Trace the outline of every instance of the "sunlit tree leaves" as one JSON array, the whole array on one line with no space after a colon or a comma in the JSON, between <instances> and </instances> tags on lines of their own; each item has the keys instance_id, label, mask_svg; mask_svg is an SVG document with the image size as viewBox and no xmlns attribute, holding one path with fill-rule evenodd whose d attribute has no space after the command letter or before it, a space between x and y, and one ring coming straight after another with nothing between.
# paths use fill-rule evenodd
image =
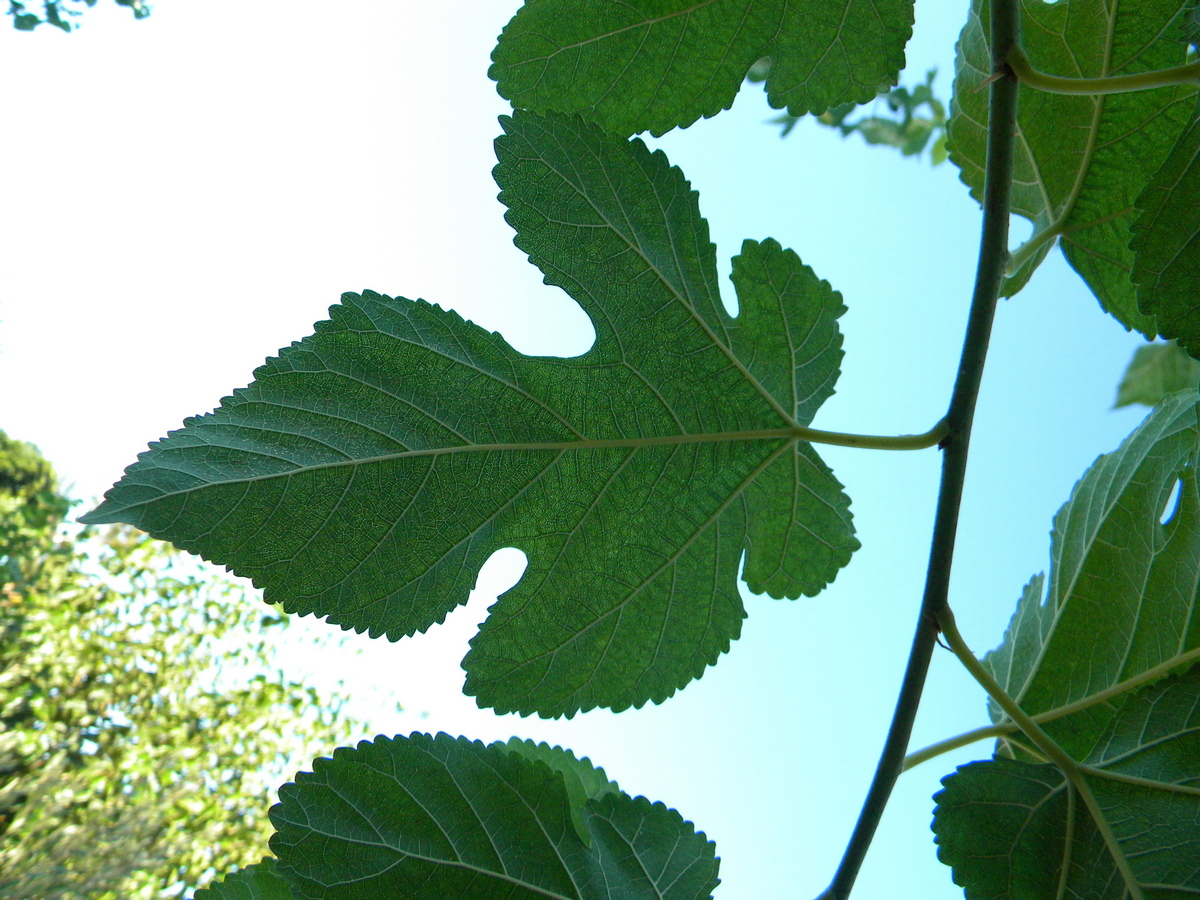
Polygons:
<instances>
[{"instance_id":1,"label":"sunlit tree leaves","mask_svg":"<svg viewBox=\"0 0 1200 900\"><path fill-rule=\"evenodd\" d=\"M281 869L300 896L317 900L373 900L386 897L429 898L608 900L643 897L658 900L696 900L710 896L718 881L714 845L672 809L611 790L584 800L578 813L591 839L586 845L572 825L571 797L564 785L564 772L517 750L447 736L414 734L407 738L384 738L341 749L280 789L281 802L270 811L278 833L270 840Z\"/></svg>"},{"instance_id":2,"label":"sunlit tree leaves","mask_svg":"<svg viewBox=\"0 0 1200 900\"><path fill-rule=\"evenodd\" d=\"M0 896L7 900L45 900L75 898L153 900L204 884L213 874L260 859L270 832L266 816L268 791L285 772L361 727L345 714L344 699L281 677L275 653L286 633L288 620L248 599L245 590L219 574L199 569L165 546L125 527L66 541L58 528L69 501L58 493L52 469L35 449L0 433L0 639Z\"/></svg>"},{"instance_id":3,"label":"sunlit tree leaves","mask_svg":"<svg viewBox=\"0 0 1200 900\"><path fill-rule=\"evenodd\" d=\"M290 611L327 616L335 623L395 638L428 628L465 599L487 555L504 545L523 549L529 561L523 579L494 606L465 660L468 692L496 710L561 715L601 705L618 709L664 699L712 664L737 636L744 613L736 586L740 559L752 589L790 598L818 593L856 549L845 494L812 447L796 436L833 389L840 357L840 297L776 242L747 242L733 268L741 315L729 317L719 297L713 246L689 185L664 156L575 120L522 114L505 121L496 174L519 247L590 314L597 333L595 348L577 359L525 358L494 335L428 304L372 294L347 295L315 332L257 370L255 382L144 453L88 521L126 520L249 576Z\"/></svg>"},{"instance_id":4,"label":"sunlit tree leaves","mask_svg":"<svg viewBox=\"0 0 1200 900\"><path fill-rule=\"evenodd\" d=\"M518 108L582 114L616 134L628 135L648 130L657 135L728 108L753 64L765 57L772 59L766 85L769 102L796 115L823 111L838 104L870 100L882 88L896 83L914 18L910 0L636 0L529 0L506 27L493 54L491 73L501 94Z\"/></svg>"},{"instance_id":5,"label":"sunlit tree leaves","mask_svg":"<svg viewBox=\"0 0 1200 900\"><path fill-rule=\"evenodd\" d=\"M1143 312L1156 317L1160 335L1175 339L1195 357L1200 358L1200 118L1196 118L1180 137L1169 157L1136 201L1141 214L1134 227L1134 235L1131 246L1135 254L1132 276L1138 287L1138 300Z\"/></svg>"},{"instance_id":6,"label":"sunlit tree leaves","mask_svg":"<svg viewBox=\"0 0 1200 900\"><path fill-rule=\"evenodd\" d=\"M1195 108L1195 88L1178 86L1104 96L1067 96L1020 88L1013 211L1033 221L1035 235L1016 255L1003 295L1010 296L1022 287L1055 240L1106 309L1127 327L1155 336L1155 318L1140 311L1131 275L1134 263L1129 245L1137 198L1164 160ZM1049 74L1078 78L1139 73L1184 64L1188 52L1182 27L1193 0L1147 0L1138 4L1090 0L1050 3L1022 0L1022 46L1034 67ZM976 199L982 197L988 93L979 89L993 68L988 38L987 4L976 0L960 41L949 134L950 155Z\"/></svg>"},{"instance_id":7,"label":"sunlit tree leaves","mask_svg":"<svg viewBox=\"0 0 1200 900\"><path fill-rule=\"evenodd\" d=\"M1055 766L1002 758L969 764L944 780L944 790L938 794L934 825L941 860L953 868L955 882L965 887L967 899L1038 897L1122 898L1130 895L1159 898L1194 896L1200 889L1200 672L1195 666L1186 675L1165 680L1133 695L1081 757L1080 777L1088 798Z\"/></svg>"}]
</instances>

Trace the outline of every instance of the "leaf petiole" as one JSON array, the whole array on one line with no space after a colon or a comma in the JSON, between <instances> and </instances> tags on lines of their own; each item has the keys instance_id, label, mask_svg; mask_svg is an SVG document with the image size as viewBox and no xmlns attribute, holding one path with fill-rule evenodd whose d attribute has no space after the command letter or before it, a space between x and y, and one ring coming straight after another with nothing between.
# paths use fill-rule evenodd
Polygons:
<instances>
[{"instance_id":1,"label":"leaf petiole","mask_svg":"<svg viewBox=\"0 0 1200 900\"><path fill-rule=\"evenodd\" d=\"M1010 254L1005 269L1005 277L1011 277L1046 244L1057 239L1061 233L1061 224L1065 214L1057 222L1035 233Z\"/></svg>"},{"instance_id":2,"label":"leaf petiole","mask_svg":"<svg viewBox=\"0 0 1200 900\"><path fill-rule=\"evenodd\" d=\"M802 427L797 427L792 430L797 438L813 443L869 449L892 450L917 450L939 445L949 432L945 417L934 426L923 434L890 436L865 435L826 431Z\"/></svg>"},{"instance_id":3,"label":"leaf petiole","mask_svg":"<svg viewBox=\"0 0 1200 900\"><path fill-rule=\"evenodd\" d=\"M952 611L947 605L938 612L937 623L952 651L968 671L1043 755L1058 767L1088 809L1116 866L1125 882L1128 893L1132 900L1145 900L1145 896L1126 856L1084 776L1090 769L1070 757L1017 703L999 684L966 644L957 628Z\"/></svg>"},{"instance_id":4,"label":"leaf petiole","mask_svg":"<svg viewBox=\"0 0 1200 900\"><path fill-rule=\"evenodd\" d=\"M1168 674L1174 670L1200 661L1200 646L1173 657L1154 667L1103 690L1066 705L1046 711L1031 717L1031 721L1040 724L1060 718L1112 699L1148 684ZM940 755L981 740L1013 734L1021 729L1013 722L976 728L930 745L908 755L903 763L905 771Z\"/></svg>"},{"instance_id":5,"label":"leaf petiole","mask_svg":"<svg viewBox=\"0 0 1200 900\"><path fill-rule=\"evenodd\" d=\"M1123 75L1088 78L1071 78L1046 74L1035 69L1020 46L1014 46L1006 58L1007 64L1022 84L1040 91L1059 94L1092 96L1131 92L1185 84L1200 84L1200 61L1166 69Z\"/></svg>"}]
</instances>

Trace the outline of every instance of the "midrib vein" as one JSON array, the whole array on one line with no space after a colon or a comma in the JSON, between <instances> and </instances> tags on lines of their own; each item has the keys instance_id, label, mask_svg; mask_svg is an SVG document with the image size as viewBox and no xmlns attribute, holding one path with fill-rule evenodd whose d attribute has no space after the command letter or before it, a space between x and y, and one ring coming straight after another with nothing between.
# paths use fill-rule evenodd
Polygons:
<instances>
[{"instance_id":1,"label":"midrib vein","mask_svg":"<svg viewBox=\"0 0 1200 900\"><path fill-rule=\"evenodd\" d=\"M680 434L636 438L590 439L559 441L470 444L425 448L375 456L295 467L288 470L240 478L220 479L180 490L164 492L151 499L122 507L126 509L143 506L175 496L188 494L208 487L250 483L294 476L299 474L406 459L430 458L465 453L552 451L556 452L613 449L633 449L692 444L763 440L798 440L821 432L798 427L692 434Z\"/></svg>"}]
</instances>

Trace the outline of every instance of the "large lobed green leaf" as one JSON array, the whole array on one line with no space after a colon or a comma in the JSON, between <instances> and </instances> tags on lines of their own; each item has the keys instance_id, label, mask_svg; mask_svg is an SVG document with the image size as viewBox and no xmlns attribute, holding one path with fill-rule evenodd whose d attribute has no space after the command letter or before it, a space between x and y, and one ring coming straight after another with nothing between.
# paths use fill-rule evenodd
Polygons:
<instances>
[{"instance_id":1,"label":"large lobed green leaf","mask_svg":"<svg viewBox=\"0 0 1200 900\"><path fill-rule=\"evenodd\" d=\"M1049 578L1039 575L1026 588L1002 643L983 663L1027 716L1046 716L1041 728L1076 765L1067 768L1081 777L1088 796L1069 783L1067 770L1039 762L1030 740L1002 738L993 761L969 764L944 780L934 824L940 854L970 898L1081 897L1185 897L1200 891L1200 667L1193 663L1200 640L1200 497L1195 471L1200 455L1200 404L1191 390L1168 396L1116 452L1098 458L1055 517ZM997 724L1011 722L993 702L990 713Z\"/></svg>"},{"instance_id":2,"label":"large lobed green leaf","mask_svg":"<svg viewBox=\"0 0 1200 900\"><path fill-rule=\"evenodd\" d=\"M610 137L579 120L522 113L505 121L496 174L519 247L590 314L597 334L594 349L574 359L523 357L498 337L432 305L373 294L347 294L315 332L257 370L255 381L142 454L87 522L126 521L250 577L286 609L393 639L428 628L466 600L479 567L499 547L516 546L529 558L522 581L494 605L464 662L467 692L500 711L561 715L601 705L618 709L664 699L712 664L738 635L744 613L736 585L740 559L750 589L789 598L819 592L857 548L842 487L798 431L832 392L840 360L840 297L776 242L746 243L733 268L741 314L730 318L719 299L713 246L690 185L661 152Z\"/></svg>"},{"instance_id":3,"label":"large lobed green leaf","mask_svg":"<svg viewBox=\"0 0 1200 900\"><path fill-rule=\"evenodd\" d=\"M1131 246L1136 256L1132 277L1138 288L1138 300L1142 311L1156 317L1160 335L1175 339L1195 357L1200 358L1200 120L1198 116L1183 133L1167 160L1136 201L1141 214L1135 225Z\"/></svg>"},{"instance_id":4,"label":"large lobed green leaf","mask_svg":"<svg viewBox=\"0 0 1200 900\"><path fill-rule=\"evenodd\" d=\"M1049 585L1040 574L1028 584L1001 645L983 659L1003 689L1031 716L1083 700L1200 645L1200 494L1197 489L1196 465L1200 450L1200 423L1195 393L1183 392L1166 399L1115 452L1100 457L1085 474L1054 518ZM1114 708L1105 703L1044 726L1070 754L1084 751L1107 725ZM1159 521L1177 483L1181 492L1166 524ZM994 721L1007 720L993 705Z\"/></svg>"},{"instance_id":5,"label":"large lobed green leaf","mask_svg":"<svg viewBox=\"0 0 1200 900\"><path fill-rule=\"evenodd\" d=\"M1136 199L1165 160L1186 124L1195 104L1195 87L1180 86L1095 97L1051 94L1024 87L1020 88L1012 210L1034 222L1033 251L1024 265L1009 273L1003 291L1006 297L1018 292L1058 238L1068 261L1081 274L1104 308L1125 325L1153 337L1157 332L1154 315L1140 311L1131 273L1135 259L1129 247ZM1049 74L1076 78L1131 74L1183 64L1188 53L1182 25L1195 0L1072 0L1054 3L1021 0L1021 44L1034 67ZM949 133L950 155L976 200L982 198L986 137L988 92L979 88L992 71L987 4L976 0L960 39Z\"/></svg>"},{"instance_id":6,"label":"large lobed green leaf","mask_svg":"<svg viewBox=\"0 0 1200 900\"><path fill-rule=\"evenodd\" d=\"M1200 887L1200 667L1193 667L1186 675L1166 680L1133 695L1080 760L1090 769L1083 776L1098 811L1093 813L1057 767L1003 758L968 764L943 780L944 790L937 794L934 824L939 858L953 869L954 881L965 888L968 900L1011 898L1121 898L1139 895L1157 900L1195 897ZM1113 837L1107 842L1100 828L1100 821Z\"/></svg>"},{"instance_id":7,"label":"large lobed green leaf","mask_svg":"<svg viewBox=\"0 0 1200 900\"><path fill-rule=\"evenodd\" d=\"M445 898L571 900L697 900L709 897L719 881L714 845L672 809L613 790L583 800L574 810L562 770L500 744L486 746L460 737L416 735L360 743L356 749L341 748L280 789L281 802L270 810L277 831L270 844L298 896L315 900L372 900L396 897L437 900ZM572 826L572 815L578 816L591 839L586 844Z\"/></svg>"},{"instance_id":8,"label":"large lobed green leaf","mask_svg":"<svg viewBox=\"0 0 1200 900\"><path fill-rule=\"evenodd\" d=\"M794 115L818 113L841 103L870 101L881 88L896 83L913 23L913 0L528 0L502 32L490 72L503 96L517 108L582 114L612 132L626 136L646 130L658 135L728 108L752 65L765 56L772 60L765 84L770 102Z\"/></svg>"}]
</instances>

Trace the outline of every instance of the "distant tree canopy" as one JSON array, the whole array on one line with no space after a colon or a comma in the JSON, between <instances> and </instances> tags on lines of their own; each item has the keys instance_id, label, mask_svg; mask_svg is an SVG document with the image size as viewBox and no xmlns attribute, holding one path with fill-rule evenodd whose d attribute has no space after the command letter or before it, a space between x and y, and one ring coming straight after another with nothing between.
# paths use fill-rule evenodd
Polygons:
<instances>
[{"instance_id":1,"label":"distant tree canopy","mask_svg":"<svg viewBox=\"0 0 1200 900\"><path fill-rule=\"evenodd\" d=\"M42 0L42 15L29 11L27 4L18 0L9 0L8 14L13 17L14 27L19 30L30 31L43 24L49 24L68 32L79 26L72 21L81 15L85 8L94 7L99 0ZM150 15L151 8L141 0L114 0L118 5L130 8L136 18L144 18Z\"/></svg>"},{"instance_id":2,"label":"distant tree canopy","mask_svg":"<svg viewBox=\"0 0 1200 900\"><path fill-rule=\"evenodd\" d=\"M65 540L59 532L70 503L58 492L53 470L34 448L0 433L0 761L0 896L10 900L109 900L183 895L210 880L213 873L259 861L267 850L266 789L359 730L343 711L344 701L284 679L274 665L274 648L288 621L227 578L212 575L135 529L86 530Z\"/></svg>"}]
</instances>

